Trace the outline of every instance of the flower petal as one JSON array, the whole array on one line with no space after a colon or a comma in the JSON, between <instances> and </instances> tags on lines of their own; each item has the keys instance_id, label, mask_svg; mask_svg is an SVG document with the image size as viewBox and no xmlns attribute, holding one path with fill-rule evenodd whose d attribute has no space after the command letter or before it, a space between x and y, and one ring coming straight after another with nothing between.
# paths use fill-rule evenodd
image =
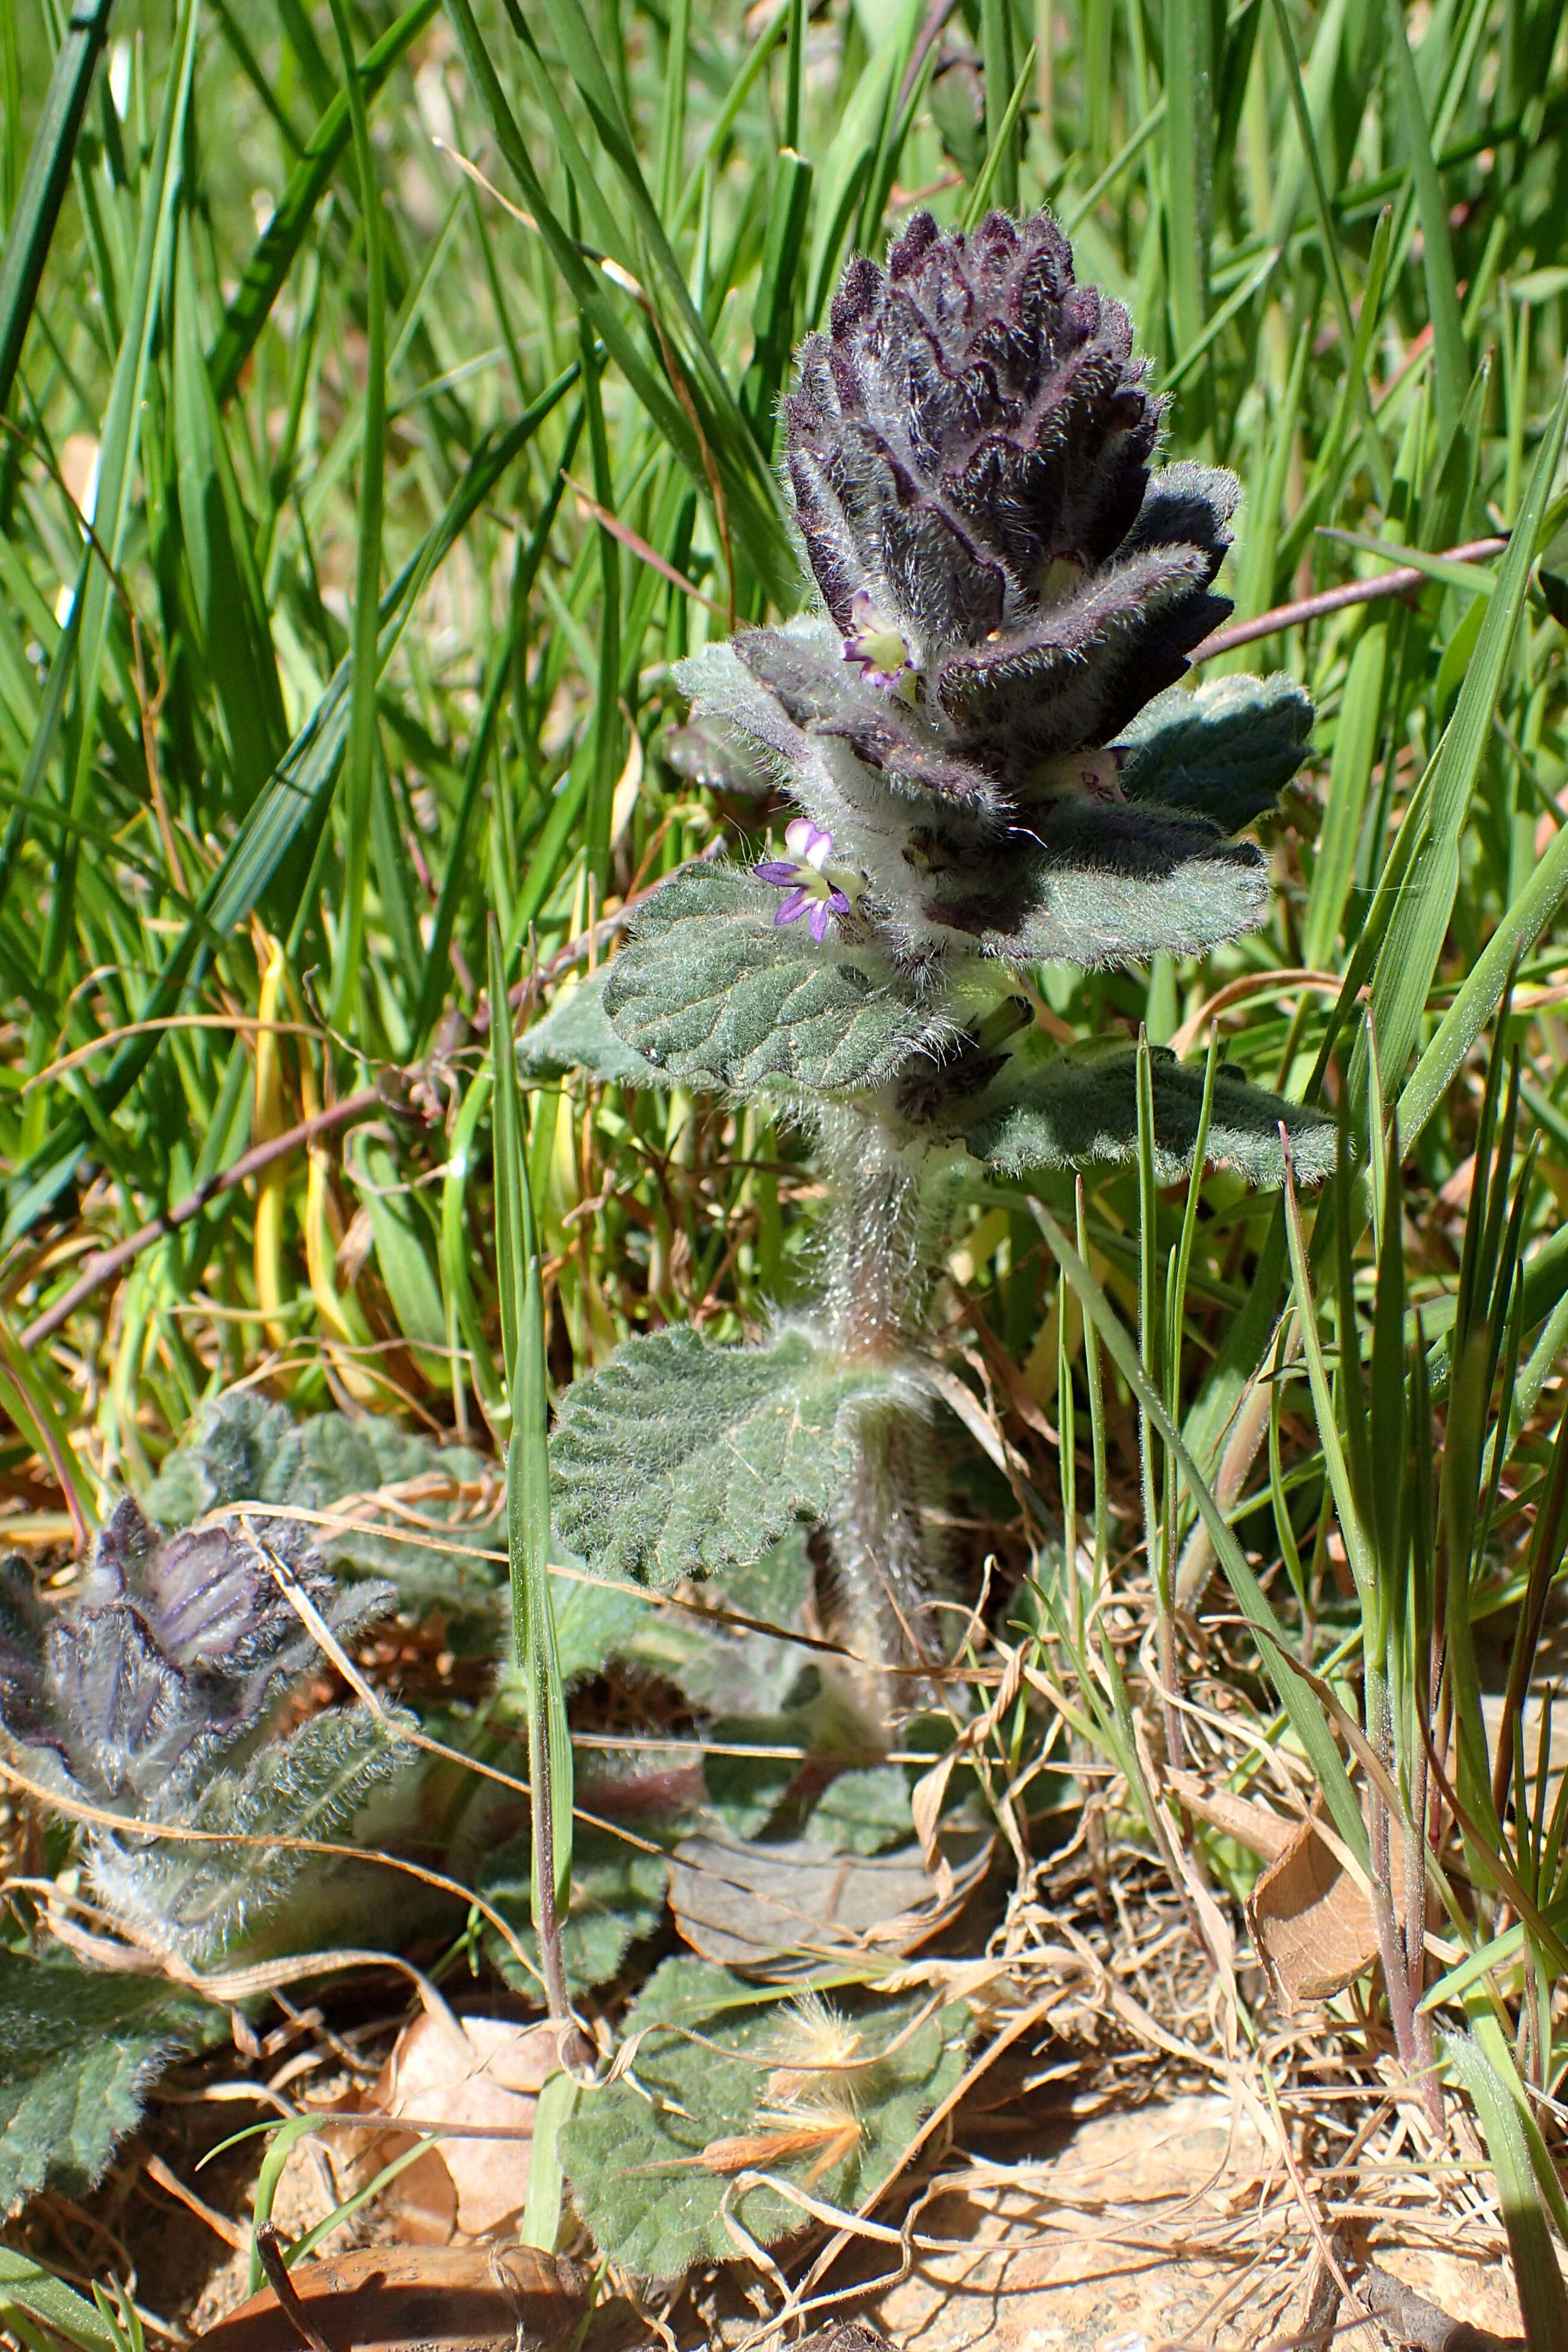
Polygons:
<instances>
[{"instance_id":1,"label":"flower petal","mask_svg":"<svg viewBox=\"0 0 1568 2352\"><path fill-rule=\"evenodd\" d=\"M830 913L829 901L820 898L813 906L808 926L814 940L819 945L823 943Z\"/></svg>"},{"instance_id":2,"label":"flower petal","mask_svg":"<svg viewBox=\"0 0 1568 2352\"><path fill-rule=\"evenodd\" d=\"M786 846L796 858L804 858L808 852L816 828L808 818L803 816L793 819L785 827L784 837Z\"/></svg>"},{"instance_id":3,"label":"flower petal","mask_svg":"<svg viewBox=\"0 0 1568 2352\"><path fill-rule=\"evenodd\" d=\"M758 864L752 869L754 877L774 887L790 887L797 885L799 877L799 866L795 860L768 859Z\"/></svg>"},{"instance_id":4,"label":"flower petal","mask_svg":"<svg viewBox=\"0 0 1568 2352\"><path fill-rule=\"evenodd\" d=\"M773 927L781 927L796 919L807 902L809 893L804 888L795 888L781 904L773 916Z\"/></svg>"}]
</instances>

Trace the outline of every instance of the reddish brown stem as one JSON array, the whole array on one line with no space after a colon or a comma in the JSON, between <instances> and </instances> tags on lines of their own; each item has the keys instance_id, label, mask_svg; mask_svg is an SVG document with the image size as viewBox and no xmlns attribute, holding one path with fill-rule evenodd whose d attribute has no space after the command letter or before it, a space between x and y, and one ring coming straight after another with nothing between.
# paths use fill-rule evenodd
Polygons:
<instances>
[{"instance_id":1,"label":"reddish brown stem","mask_svg":"<svg viewBox=\"0 0 1568 2352\"><path fill-rule=\"evenodd\" d=\"M317 1136L361 1118L387 1113L395 1107L378 1088L369 1088L349 1097L279 1135L251 1148L228 1167L213 1174L184 1198L118 1243L90 1258L76 1282L20 1334L20 1346L30 1350L60 1328L77 1308L144 1249L197 1216L209 1202L314 1139Z\"/></svg>"},{"instance_id":2,"label":"reddish brown stem","mask_svg":"<svg viewBox=\"0 0 1568 2352\"><path fill-rule=\"evenodd\" d=\"M1403 595L1427 583L1430 575L1413 566L1399 566L1373 579L1349 582L1319 593L1281 604L1255 618L1221 629L1201 642L1190 656L1192 666L1345 608L1393 595ZM1442 551L1438 560L1449 562L1475 561L1504 551L1509 544L1507 538L1494 535Z\"/></svg>"}]
</instances>

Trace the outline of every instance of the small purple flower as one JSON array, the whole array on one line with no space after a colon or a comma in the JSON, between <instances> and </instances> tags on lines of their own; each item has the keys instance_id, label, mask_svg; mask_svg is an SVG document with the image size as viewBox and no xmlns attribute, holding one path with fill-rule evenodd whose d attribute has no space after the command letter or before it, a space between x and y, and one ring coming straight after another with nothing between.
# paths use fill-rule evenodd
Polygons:
<instances>
[{"instance_id":1,"label":"small purple flower","mask_svg":"<svg viewBox=\"0 0 1568 2352\"><path fill-rule=\"evenodd\" d=\"M892 691L912 704L917 695L917 679L910 647L900 630L881 618L869 593L863 590L857 592L850 606L851 632L844 641L844 660L858 667L867 682Z\"/></svg>"},{"instance_id":2,"label":"small purple flower","mask_svg":"<svg viewBox=\"0 0 1568 2352\"><path fill-rule=\"evenodd\" d=\"M852 913L854 901L863 887L860 877L847 869L827 865L833 847L832 834L801 816L786 825L784 838L789 858L763 860L752 869L757 877L788 893L773 916L774 928L794 922L809 905L808 927L816 943L823 943L830 916L844 916Z\"/></svg>"}]
</instances>

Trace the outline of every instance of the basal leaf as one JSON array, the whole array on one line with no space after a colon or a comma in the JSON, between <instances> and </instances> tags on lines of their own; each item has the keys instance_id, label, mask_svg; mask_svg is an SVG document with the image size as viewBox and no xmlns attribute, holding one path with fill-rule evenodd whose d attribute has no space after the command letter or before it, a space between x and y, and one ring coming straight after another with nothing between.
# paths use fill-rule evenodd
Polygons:
<instances>
[{"instance_id":1,"label":"basal leaf","mask_svg":"<svg viewBox=\"0 0 1568 2352\"><path fill-rule=\"evenodd\" d=\"M0 2216L47 2185L79 2196L100 2180L119 2141L139 2121L145 2090L172 2056L203 2047L228 2032L225 2014L174 1991L159 1977L92 1971L60 1955L40 1960L0 1950Z\"/></svg>"},{"instance_id":2,"label":"basal leaf","mask_svg":"<svg viewBox=\"0 0 1568 2352\"><path fill-rule=\"evenodd\" d=\"M340 1930L346 1916L385 1910L383 1874L377 1868L301 1851L289 1841L345 1841L371 1797L413 1759L414 1752L367 1707L354 1706L315 1715L286 1738L268 1742L239 1770L215 1773L189 1814L189 1825L226 1841L123 1840L114 1832L93 1841L90 1874L100 1898L113 1915L198 1964L242 1946L248 1953L310 1948ZM405 1899L400 1897L399 1933L410 1926Z\"/></svg>"},{"instance_id":3,"label":"basal leaf","mask_svg":"<svg viewBox=\"0 0 1568 2352\"><path fill-rule=\"evenodd\" d=\"M744 1094L795 1088L845 1095L880 1084L921 1052L926 1026L915 1007L893 992L881 958L829 936L818 946L803 921L777 927L778 895L735 868L717 867L683 873L654 897L611 969L603 1003L621 1043L654 1064L672 1082Z\"/></svg>"},{"instance_id":4,"label":"basal leaf","mask_svg":"<svg viewBox=\"0 0 1568 2352\"><path fill-rule=\"evenodd\" d=\"M795 1529L752 1565L731 1567L707 1591L716 1613L695 1608L670 1608L625 1584L600 1582L564 1572L559 1549L551 1572L563 1680L567 1687L613 1663L624 1663L675 1685L690 1704L709 1717L772 1716L784 1705L804 1670L809 1673L808 1654L784 1636L799 1628L813 1577L802 1530ZM758 1630L729 1622L721 1609L761 1621ZM780 1635L760 1629L778 1625Z\"/></svg>"},{"instance_id":5,"label":"basal leaf","mask_svg":"<svg viewBox=\"0 0 1568 2352\"><path fill-rule=\"evenodd\" d=\"M600 1574L632 1577L660 1587L755 1559L799 1518L821 1514L830 1504L853 1460L849 1423L856 1409L887 1400L901 1388L900 1374L886 1364L845 1360L825 1349L805 1328L786 1328L762 1348L716 1348L685 1327L624 1342L600 1370L575 1382L563 1401L552 1444L555 1518L561 1533Z\"/></svg>"},{"instance_id":6,"label":"basal leaf","mask_svg":"<svg viewBox=\"0 0 1568 2352\"><path fill-rule=\"evenodd\" d=\"M575 1990L589 1990L616 1976L632 1944L655 1933L663 1922L669 1866L664 1858L590 1828L578 1830L574 1839L570 1904L562 1924L562 1957L568 1985ZM493 1856L480 1883L480 1892L509 1921L525 1949L538 1952L531 1914L531 1863L530 1841L523 1835ZM490 1959L515 1991L533 1995L538 1979L529 1978L500 1934L488 1927L485 1939Z\"/></svg>"},{"instance_id":7,"label":"basal leaf","mask_svg":"<svg viewBox=\"0 0 1568 2352\"><path fill-rule=\"evenodd\" d=\"M1033 1037L973 1103L964 1139L976 1157L1010 1173L1086 1166L1097 1162L1130 1163L1137 1159L1136 1048L1118 1047L1083 1055L1053 1053ZM1299 1181L1317 1181L1331 1171L1336 1152L1334 1122L1317 1113L1287 1102L1222 1067L1217 1073L1206 1148L1208 1160L1234 1167L1253 1185L1277 1185L1284 1179L1279 1126L1289 1132ZM1178 1064L1168 1053L1156 1052L1152 1066L1156 1174L1163 1184L1176 1181L1191 1166L1204 1091L1204 1068Z\"/></svg>"},{"instance_id":8,"label":"basal leaf","mask_svg":"<svg viewBox=\"0 0 1568 2352\"><path fill-rule=\"evenodd\" d=\"M603 2252L643 2277L670 2278L702 2260L731 2260L742 2247L726 2226L726 2213L756 2242L771 2244L801 2227L804 2210L779 2189L766 2184L737 2189L742 2172L766 2171L853 2210L900 2166L926 2115L961 2079L968 2012L957 2003L913 2026L922 1997L859 2008L848 1995L841 2017L824 2021L820 2009L764 1999L724 1969L681 1958L661 1966L626 2019L626 2032L637 2037L637 2079L586 2093L563 2136L565 2164L576 2204ZM846 2063L813 2072L828 2034Z\"/></svg>"},{"instance_id":9,"label":"basal leaf","mask_svg":"<svg viewBox=\"0 0 1568 2352\"><path fill-rule=\"evenodd\" d=\"M904 1770L896 1765L882 1765L843 1772L829 1786L812 1811L804 1834L809 1842L832 1852L872 1855L909 1837L911 1824L910 1790Z\"/></svg>"}]
</instances>

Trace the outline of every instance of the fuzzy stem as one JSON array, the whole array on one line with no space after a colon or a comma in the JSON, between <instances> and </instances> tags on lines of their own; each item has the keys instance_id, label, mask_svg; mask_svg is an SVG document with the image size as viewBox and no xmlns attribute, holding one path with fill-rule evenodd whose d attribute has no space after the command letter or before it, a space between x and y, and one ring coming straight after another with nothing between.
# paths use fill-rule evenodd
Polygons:
<instances>
[{"instance_id":1,"label":"fuzzy stem","mask_svg":"<svg viewBox=\"0 0 1568 2352\"><path fill-rule=\"evenodd\" d=\"M929 1298L941 1257L952 1155L898 1144L870 1112L833 1108L820 1118L819 1138L830 1202L821 1242L825 1334L844 1357L889 1360L918 1354ZM931 1445L923 1411L912 1396L864 1410L855 1424L856 1459L825 1528L829 1553L826 1612L836 1632L872 1671L857 1693L857 1711L872 1715L881 1727L913 1697L874 1669L919 1667L939 1656L933 1610L938 1576L924 1510Z\"/></svg>"},{"instance_id":2,"label":"fuzzy stem","mask_svg":"<svg viewBox=\"0 0 1568 2352\"><path fill-rule=\"evenodd\" d=\"M823 1113L819 1125L820 1155L828 1184L829 1207L821 1243L827 1338L845 1357L886 1360L901 1354L920 1332L941 1252L941 1210L947 1187L932 1181L941 1156L923 1148L902 1149L868 1111L832 1108Z\"/></svg>"}]
</instances>

